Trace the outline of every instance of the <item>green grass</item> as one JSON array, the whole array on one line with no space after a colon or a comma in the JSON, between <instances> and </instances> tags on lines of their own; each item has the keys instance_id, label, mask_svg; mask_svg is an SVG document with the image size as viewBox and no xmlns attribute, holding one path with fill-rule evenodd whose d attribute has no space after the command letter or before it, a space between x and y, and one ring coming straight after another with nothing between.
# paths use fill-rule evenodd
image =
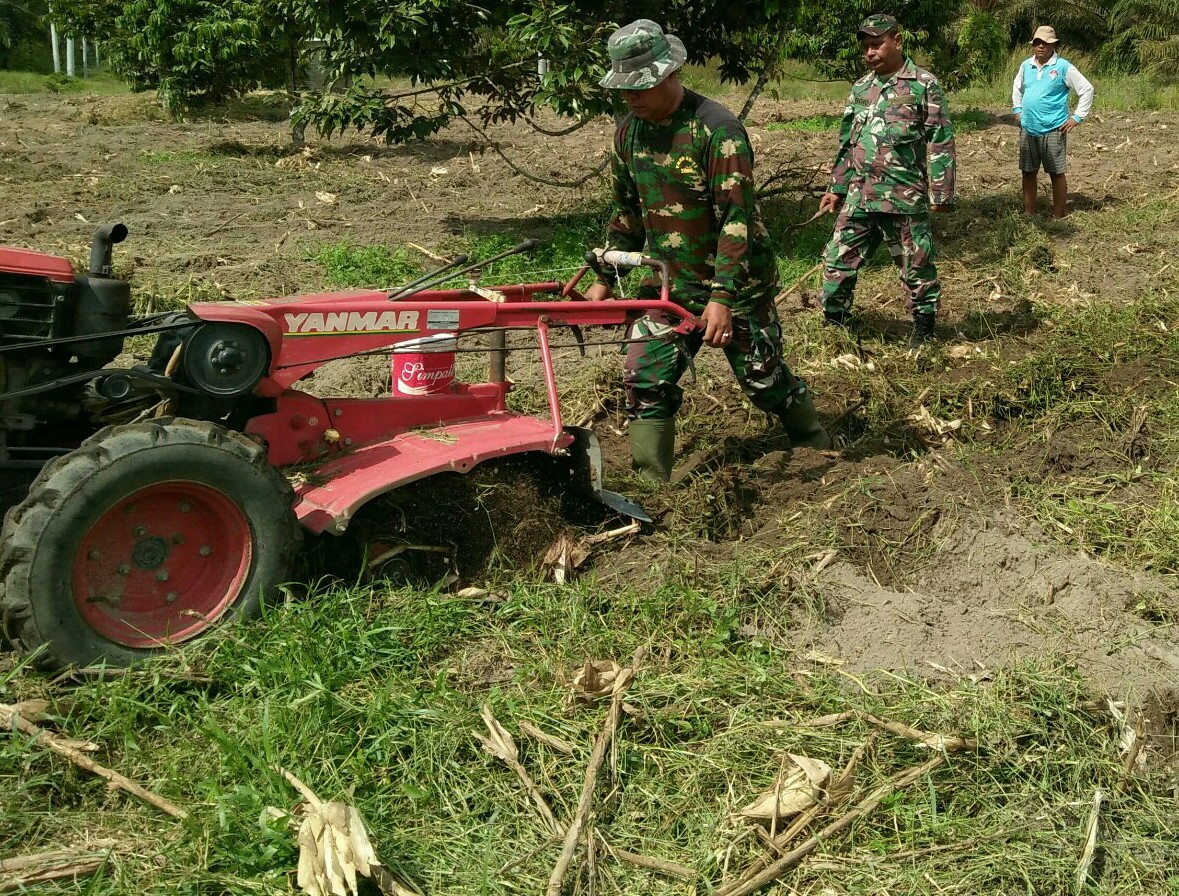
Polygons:
<instances>
[{"instance_id":1,"label":"green grass","mask_svg":"<svg viewBox=\"0 0 1179 896\"><path fill-rule=\"evenodd\" d=\"M163 165L177 163L186 165L205 164L211 164L220 161L217 157L210 153L197 150L159 150L159 151L142 152L144 162L149 165Z\"/></svg>"},{"instance_id":2,"label":"green grass","mask_svg":"<svg viewBox=\"0 0 1179 896\"><path fill-rule=\"evenodd\" d=\"M778 77L767 85L763 95L776 100L829 100L833 102L841 101L846 97L849 83L839 80L830 80L807 65L787 61ZM716 62L706 65L685 65L680 78L687 87L710 96L722 96L731 95L736 98L731 103L734 109L738 109L752 88L752 83L736 84L722 80Z\"/></svg>"},{"instance_id":3,"label":"green grass","mask_svg":"<svg viewBox=\"0 0 1179 896\"><path fill-rule=\"evenodd\" d=\"M486 234L470 232L450 242L445 249L450 258L465 253L472 265L509 251L530 237L538 242L534 249L505 257L480 268L480 282L485 285L507 284L567 279L583 265L587 249L602 245L610 210L601 202L592 202L585 207L538 226L535 236L499 232ZM320 245L308 253L308 259L320 264L332 286L383 287L406 282L442 264L407 246L392 248L380 245L358 246L341 242ZM444 288L463 287L468 282L465 275L442 282Z\"/></svg>"},{"instance_id":4,"label":"green grass","mask_svg":"<svg viewBox=\"0 0 1179 896\"><path fill-rule=\"evenodd\" d=\"M366 287L373 288L390 287L415 278L422 273L422 268L410 255L408 248L391 249L383 245L355 246L342 242L331 244L324 244L310 251L307 257L321 266L330 284L339 287Z\"/></svg>"},{"instance_id":5,"label":"green grass","mask_svg":"<svg viewBox=\"0 0 1179 896\"><path fill-rule=\"evenodd\" d=\"M809 115L801 118L771 122L766 125L766 130L793 132L823 132L838 128L842 116L835 114L825 114Z\"/></svg>"},{"instance_id":6,"label":"green grass","mask_svg":"<svg viewBox=\"0 0 1179 896\"><path fill-rule=\"evenodd\" d=\"M558 856L514 774L480 750L474 737L484 705L516 736L522 758L559 820L569 820L604 707L569 705L564 681L587 657L625 660L642 644L651 649L628 699L639 715L623 722L616 750L617 792L603 781L594 826L612 845L694 868L703 887L729 877L763 851L728 814L771 786L786 750L842 767L872 729L860 722L815 729L806 720L844 711L865 712L932 731L978 738L980 746L887 799L881 808L821 850L834 862L789 874L795 886L815 886L834 873L847 893L867 894L903 885L906 893L934 894L965 885L975 892L1065 892L1074 873L1089 801L1096 786L1114 795L1102 828L1107 860L1101 893L1168 892L1169 866L1158 845L1177 807L1175 799L1137 787L1117 792L1116 730L1099 708L1085 708L1077 683L1066 670L1047 664L1000 673L988 681L941 690L904 680L882 680L867 694L836 673L811 672L802 679L772 639L740 635L744 622L776 618L792 593L701 592L672 570L664 586L638 593L616 583L568 588L518 582L497 608L432 593L327 588L183 655L211 684L171 679L174 662L154 664L138 674L49 689L19 674L0 679L0 699L10 703L38 690L55 700L51 725L100 744L99 760L156 790L192 814L185 823L173 823L23 739L5 739L0 747L0 839L6 853L111 833L121 844L105 874L91 882L89 893L286 893L297 860L294 834L265 810L291 808L297 796L273 768L286 767L324 797L358 805L383 860L436 894L539 892ZM867 746L853 801L889 776L930 758L906 739L884 734ZM669 892L668 880L600 857L610 892ZM522 735L525 719L575 746L567 757ZM731 586L757 573L734 565L726 571Z\"/></svg>"},{"instance_id":7,"label":"green grass","mask_svg":"<svg viewBox=\"0 0 1179 896\"><path fill-rule=\"evenodd\" d=\"M986 113L976 108L968 108L961 111L951 110L951 116L956 133L968 133L979 129L987 120Z\"/></svg>"},{"instance_id":8,"label":"green grass","mask_svg":"<svg viewBox=\"0 0 1179 896\"><path fill-rule=\"evenodd\" d=\"M46 75L30 72L0 70L0 94L27 94L43 92L64 93L79 93L109 95L124 94L130 92L128 87L104 69L91 74L89 78L82 78L80 66L76 77L71 78L63 74L57 75Z\"/></svg>"}]
</instances>

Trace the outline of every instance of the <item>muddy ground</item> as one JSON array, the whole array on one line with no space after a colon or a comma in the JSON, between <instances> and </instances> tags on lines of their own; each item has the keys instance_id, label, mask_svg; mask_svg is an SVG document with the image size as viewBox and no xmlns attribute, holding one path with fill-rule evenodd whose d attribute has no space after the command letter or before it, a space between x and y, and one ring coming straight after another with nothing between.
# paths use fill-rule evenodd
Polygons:
<instances>
[{"instance_id":1,"label":"muddy ground","mask_svg":"<svg viewBox=\"0 0 1179 896\"><path fill-rule=\"evenodd\" d=\"M706 351L686 406L677 482L667 491L644 494L658 524L643 535L597 547L583 574L638 587L654 578L687 577L706 563L744 563L753 584L798 612L744 621L741 635L791 645L804 658L858 676L877 669L936 677L987 676L1000 664L1028 659L1074 664L1090 689L1156 706L1155 730L1174 730L1179 703L1179 588L1173 574L1128 570L1092 557L1007 504L1004 485L1017 475L1060 480L1170 461L1135 456L1125 423L1019 436L985 469L961 461L951 436L943 446L910 432L876 433L855 407L862 398L856 376L842 376L840 364L894 363L907 324L895 275L882 266L863 277L856 306L874 334L857 353L818 333L814 289L809 283L782 302L788 342L795 346L794 364L815 386L818 406L838 437L841 450L788 452L742 403L727 374ZM258 102L224 117L167 122L150 97L0 96L0 242L84 258L96 223L123 220L132 235L116 252L116 272L132 279L144 309L181 299L256 298L326 288L324 272L306 253L322 243L414 245L442 255L464 234L502 232L546 239L602 192L600 179L570 190L522 178L461 125L425 144L393 148L354 137L313 141L302 154L288 150L282 108ZM1038 337L1031 304L1133 303L1143 288L1174 289L1175 215L1158 202L1179 196L1178 114L1098 112L1075 134L1070 146L1072 213L1062 225L1045 224L1031 240L1018 225L1017 135L997 107L959 138L960 208L937 222L946 299L939 327L948 361L929 376L981 381ZM762 102L750 121L763 176L782 168L820 172L833 152L833 133L780 130L780 122L839 111L837 104ZM493 134L517 166L551 180L572 181L600 165L611 125L604 119L562 139L504 127ZM593 399L572 395L578 414L592 419L605 446L608 476L626 478L626 453L615 378ZM1108 370L1128 389L1173 388L1178 359L1144 370ZM809 545L796 521L826 515L839 538ZM809 217L814 198L795 195L778 203L777 216ZM808 560L782 576L772 558L801 543ZM620 361L617 355L601 348L590 355L609 381ZM354 376L369 391L381 389L379 364ZM526 364L512 373L525 385L536 371ZM792 249L790 231L778 231L784 251ZM548 545L523 539L534 555Z\"/></svg>"}]
</instances>

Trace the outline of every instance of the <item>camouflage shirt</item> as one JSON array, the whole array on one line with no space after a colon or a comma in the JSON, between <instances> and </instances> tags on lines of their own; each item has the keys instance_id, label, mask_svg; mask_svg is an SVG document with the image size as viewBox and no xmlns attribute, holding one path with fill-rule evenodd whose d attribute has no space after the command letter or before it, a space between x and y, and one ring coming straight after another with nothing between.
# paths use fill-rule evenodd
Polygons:
<instances>
[{"instance_id":1,"label":"camouflage shirt","mask_svg":"<svg viewBox=\"0 0 1179 896\"><path fill-rule=\"evenodd\" d=\"M918 214L928 211L927 201L937 206L954 202L955 146L944 95L935 77L906 58L903 67L885 81L871 73L854 83L839 131L841 144L832 170L832 193L846 194L849 206L871 212Z\"/></svg>"},{"instance_id":2,"label":"camouflage shirt","mask_svg":"<svg viewBox=\"0 0 1179 896\"><path fill-rule=\"evenodd\" d=\"M686 89L681 103L667 121L653 124L628 115L615 134L611 167L616 215L609 224L608 244L626 251L642 251L669 264L672 299L698 314L710 300L720 302L742 316L777 293L778 277L773 248L754 201L753 157L747 134L739 120L725 106ZM645 281L638 294L644 298L658 295L658 276Z\"/></svg>"}]
</instances>

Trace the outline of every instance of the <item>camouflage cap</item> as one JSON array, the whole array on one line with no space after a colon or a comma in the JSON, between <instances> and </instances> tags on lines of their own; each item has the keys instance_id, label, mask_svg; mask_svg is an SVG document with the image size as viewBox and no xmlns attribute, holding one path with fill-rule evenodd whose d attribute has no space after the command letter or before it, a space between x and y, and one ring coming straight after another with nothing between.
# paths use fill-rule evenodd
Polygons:
<instances>
[{"instance_id":1,"label":"camouflage cap","mask_svg":"<svg viewBox=\"0 0 1179 896\"><path fill-rule=\"evenodd\" d=\"M864 19L860 24L857 30L857 37L862 36L877 37L897 32L899 27L896 18L890 15L882 14L873 14Z\"/></svg>"},{"instance_id":2,"label":"camouflage cap","mask_svg":"<svg viewBox=\"0 0 1179 896\"><path fill-rule=\"evenodd\" d=\"M635 90L645 90L655 87L673 72L681 68L686 59L686 48L677 37L665 33L657 23L646 19L639 19L615 31L609 38L607 48L611 61L611 70L600 80L600 85L607 88Z\"/></svg>"}]
</instances>

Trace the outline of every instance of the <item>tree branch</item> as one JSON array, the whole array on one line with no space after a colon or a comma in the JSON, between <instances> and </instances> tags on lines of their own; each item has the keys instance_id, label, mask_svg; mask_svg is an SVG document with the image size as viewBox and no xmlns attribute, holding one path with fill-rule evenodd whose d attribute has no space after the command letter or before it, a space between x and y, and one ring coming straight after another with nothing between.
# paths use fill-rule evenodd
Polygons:
<instances>
[{"instance_id":1,"label":"tree branch","mask_svg":"<svg viewBox=\"0 0 1179 896\"><path fill-rule=\"evenodd\" d=\"M524 170L505 154L498 142L491 139L484 130L476 125L465 116L457 116L473 130L482 137L486 144L490 148L516 173L532 181L562 188L575 188L583 185L601 174L609 164L609 155L594 170L575 181L567 182L559 181L543 177Z\"/></svg>"}]
</instances>

